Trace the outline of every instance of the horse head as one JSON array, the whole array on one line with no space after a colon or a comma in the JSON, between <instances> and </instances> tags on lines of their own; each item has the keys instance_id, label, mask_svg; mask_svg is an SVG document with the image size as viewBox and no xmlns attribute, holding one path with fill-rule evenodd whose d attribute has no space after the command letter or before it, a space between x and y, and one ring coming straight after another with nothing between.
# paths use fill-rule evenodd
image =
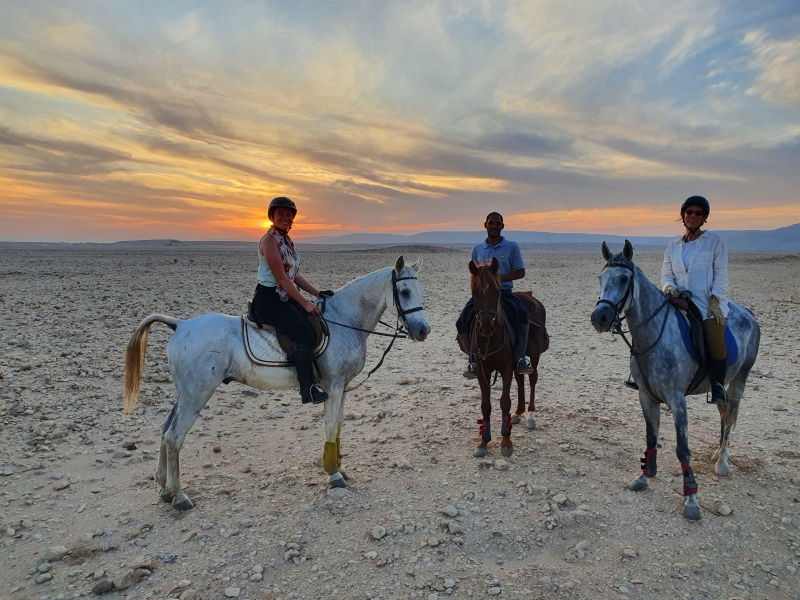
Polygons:
<instances>
[{"instance_id":1,"label":"horse head","mask_svg":"<svg viewBox=\"0 0 800 600\"><path fill-rule=\"evenodd\" d=\"M629 308L633 298L634 264L632 260L633 254L633 248L629 241L625 240L622 253L613 256L606 243L602 242L602 255L606 263L599 276L600 286L599 300L591 316L592 324L598 332L606 332L612 329L618 322L622 314Z\"/></svg>"},{"instance_id":2,"label":"horse head","mask_svg":"<svg viewBox=\"0 0 800 600\"><path fill-rule=\"evenodd\" d=\"M500 286L499 265L496 258L492 258L491 263L477 264L470 260L469 269L471 275L471 289L474 302L478 327L478 334L485 337L491 337L495 332L500 311Z\"/></svg>"},{"instance_id":3,"label":"horse head","mask_svg":"<svg viewBox=\"0 0 800 600\"><path fill-rule=\"evenodd\" d=\"M424 341L427 337L431 330L422 307L422 288L417 278L417 274L421 268L422 258L410 265L406 265L402 254L396 261L392 274L392 282L391 299L387 300L387 305L405 325L409 336L416 341Z\"/></svg>"}]
</instances>

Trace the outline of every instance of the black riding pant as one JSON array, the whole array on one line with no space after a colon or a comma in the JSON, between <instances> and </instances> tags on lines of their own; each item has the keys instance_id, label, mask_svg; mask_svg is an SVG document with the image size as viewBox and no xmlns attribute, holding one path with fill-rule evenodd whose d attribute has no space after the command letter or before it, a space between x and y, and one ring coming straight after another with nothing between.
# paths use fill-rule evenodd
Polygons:
<instances>
[{"instance_id":1,"label":"black riding pant","mask_svg":"<svg viewBox=\"0 0 800 600\"><path fill-rule=\"evenodd\" d=\"M287 337L293 341L298 348L313 349L316 340L315 332L305 316L305 310L292 298L285 302L280 299L275 287L267 287L258 283L251 306L253 314L261 323L273 326L279 334Z\"/></svg>"},{"instance_id":2,"label":"black riding pant","mask_svg":"<svg viewBox=\"0 0 800 600\"><path fill-rule=\"evenodd\" d=\"M503 302L506 316L511 320L512 328L517 332L520 323L527 323L528 319L528 313L524 304L511 290L501 289L501 301ZM475 317L474 299L470 297L456 322L457 333L466 335L470 333ZM513 311L508 309L513 307Z\"/></svg>"}]
</instances>

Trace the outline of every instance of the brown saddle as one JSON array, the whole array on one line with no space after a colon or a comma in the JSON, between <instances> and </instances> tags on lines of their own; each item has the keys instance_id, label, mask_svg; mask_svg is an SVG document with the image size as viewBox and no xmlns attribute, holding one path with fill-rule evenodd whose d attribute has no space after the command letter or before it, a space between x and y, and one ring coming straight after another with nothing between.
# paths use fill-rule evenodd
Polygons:
<instances>
[{"instance_id":1,"label":"brown saddle","mask_svg":"<svg viewBox=\"0 0 800 600\"><path fill-rule=\"evenodd\" d=\"M529 329L527 354L530 356L540 355L549 349L550 337L545 324L546 312L544 307L540 301L533 295L531 291L522 291L513 293L524 302L528 313L528 325Z\"/></svg>"}]
</instances>

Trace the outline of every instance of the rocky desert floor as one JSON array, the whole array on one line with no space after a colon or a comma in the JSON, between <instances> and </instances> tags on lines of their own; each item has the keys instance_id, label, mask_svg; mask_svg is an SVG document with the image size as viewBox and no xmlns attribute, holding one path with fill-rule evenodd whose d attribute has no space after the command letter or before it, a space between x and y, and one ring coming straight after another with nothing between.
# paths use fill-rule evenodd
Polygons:
<instances>
[{"instance_id":1,"label":"rocky desert floor","mask_svg":"<svg viewBox=\"0 0 800 600\"><path fill-rule=\"evenodd\" d=\"M134 415L122 413L123 354L129 337L141 319L154 312L186 319L210 311L240 315L253 290L257 263L253 252L162 250L3 250L0 254L0 598L51 599L93 597L94 586L132 586L106 593L103 598L291 599L344 598L580 598L723 599L800 598L800 342L800 256L731 254L729 296L753 310L762 326L761 353L750 378L731 449L732 475L716 478L710 458L719 434L717 411L698 396L689 399L690 440L703 515L698 523L682 518L682 486L670 413L663 413L659 473L647 491L635 495L625 485L638 474L646 439L636 393L622 386L629 354L621 339L596 333L590 323L602 260L598 254L526 253L527 277L516 289L532 289L547 307L552 348L541 359L535 431L518 424L513 431L514 455L503 461L494 441L486 459L472 458L480 415L478 385L460 377L465 362L454 341L454 321L468 294L467 252L404 248L407 259L425 258L420 276L432 333L426 342L398 341L382 369L347 399L341 445L350 482L346 491L330 490L318 460L323 450L322 408L302 406L296 391L264 392L233 383L217 390L188 436L181 455L184 487L197 506L183 514L160 502L154 478L160 426L175 397L164 350L171 331L156 323L151 332L143 389ZM304 274L319 287L337 288L355 277L393 264L399 251L311 252L303 251ZM658 278L661 254L644 254L634 257L654 282ZM386 340L372 339L366 366L376 364Z\"/></svg>"}]
</instances>

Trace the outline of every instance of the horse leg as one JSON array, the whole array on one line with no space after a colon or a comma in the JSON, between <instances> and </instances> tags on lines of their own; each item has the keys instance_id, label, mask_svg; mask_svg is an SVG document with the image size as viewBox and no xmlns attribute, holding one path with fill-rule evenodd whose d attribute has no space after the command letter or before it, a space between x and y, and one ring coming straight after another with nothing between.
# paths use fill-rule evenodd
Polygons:
<instances>
[{"instance_id":1,"label":"horse leg","mask_svg":"<svg viewBox=\"0 0 800 600\"><path fill-rule=\"evenodd\" d=\"M341 417L344 388L343 382L337 382L327 386L329 397L325 404L324 424L325 438L322 467L329 476L329 483L331 487L346 487L345 478L338 472L339 466L339 444L337 444L341 429Z\"/></svg>"},{"instance_id":2,"label":"horse leg","mask_svg":"<svg viewBox=\"0 0 800 600\"><path fill-rule=\"evenodd\" d=\"M513 443L510 438L511 434L512 425L510 412L511 406L510 390L512 375L512 371L508 370L503 375L503 391L500 400L500 404L502 416L501 433L501 452L503 456L510 457L513 453Z\"/></svg>"},{"instance_id":3,"label":"horse leg","mask_svg":"<svg viewBox=\"0 0 800 600\"><path fill-rule=\"evenodd\" d=\"M164 434L165 445L167 450L167 478L165 491L161 493L163 498L172 494L172 507L178 510L183 511L193 508L194 504L180 489L180 475L179 454L188 432L194 423L207 398L199 405L189 406L181 405L179 396L172 421Z\"/></svg>"},{"instance_id":4,"label":"horse leg","mask_svg":"<svg viewBox=\"0 0 800 600\"><path fill-rule=\"evenodd\" d=\"M673 413L673 418L676 431L677 444L676 453L682 467L684 495L687 499L684 506L684 517L690 520L699 520L701 516L700 508L696 498L698 487L690 465L691 455L688 444L688 421L686 411L685 397L681 395L672 402L670 406Z\"/></svg>"},{"instance_id":5,"label":"horse leg","mask_svg":"<svg viewBox=\"0 0 800 600\"><path fill-rule=\"evenodd\" d=\"M160 485L160 497L165 502L172 502L173 494L166 491L168 453L165 440L165 433L172 423L177 406L176 402L161 426L160 447L158 465L155 475L155 481Z\"/></svg>"},{"instance_id":6,"label":"horse leg","mask_svg":"<svg viewBox=\"0 0 800 600\"><path fill-rule=\"evenodd\" d=\"M517 384L518 396L517 407L515 413L511 417L512 424L519 424L521 421L520 416L525 412L525 404L524 400L525 396L525 389L524 376L514 371L514 377Z\"/></svg>"},{"instance_id":7,"label":"horse leg","mask_svg":"<svg viewBox=\"0 0 800 600\"><path fill-rule=\"evenodd\" d=\"M637 492L642 491L648 487L649 478L654 477L657 471L656 459L658 438L660 422L660 404L654 401L641 389L639 393L640 404L642 408L646 425L646 447L645 456L642 460L642 474L628 483L628 488L633 491Z\"/></svg>"},{"instance_id":8,"label":"horse leg","mask_svg":"<svg viewBox=\"0 0 800 600\"><path fill-rule=\"evenodd\" d=\"M530 430L536 429L535 408L535 392L538 379L538 366L540 358L539 354L531 357L531 363L534 371L529 375L530 393L530 398L528 408L528 414L526 426Z\"/></svg>"},{"instance_id":9,"label":"horse leg","mask_svg":"<svg viewBox=\"0 0 800 600\"><path fill-rule=\"evenodd\" d=\"M344 414L344 408L346 396L346 391L343 391L340 406L338 421L338 430L336 440L335 439L338 472L346 482L349 478L342 466L341 443L341 432Z\"/></svg>"},{"instance_id":10,"label":"horse leg","mask_svg":"<svg viewBox=\"0 0 800 600\"><path fill-rule=\"evenodd\" d=\"M740 402L743 396L747 375L737 374L728 386L728 405L719 405L721 426L720 441L720 445L718 450L713 458L716 462L715 467L715 473L720 476L729 476L728 451L730 434L735 427L737 421Z\"/></svg>"},{"instance_id":11,"label":"horse leg","mask_svg":"<svg viewBox=\"0 0 800 600\"><path fill-rule=\"evenodd\" d=\"M491 407L491 390L489 382L483 375L484 365L480 363L479 368L479 375L478 380L481 391L482 402L481 403L481 410L483 418L478 420L480 439L473 453L474 457L482 457L486 456L488 443L491 439L490 425Z\"/></svg>"}]
</instances>

